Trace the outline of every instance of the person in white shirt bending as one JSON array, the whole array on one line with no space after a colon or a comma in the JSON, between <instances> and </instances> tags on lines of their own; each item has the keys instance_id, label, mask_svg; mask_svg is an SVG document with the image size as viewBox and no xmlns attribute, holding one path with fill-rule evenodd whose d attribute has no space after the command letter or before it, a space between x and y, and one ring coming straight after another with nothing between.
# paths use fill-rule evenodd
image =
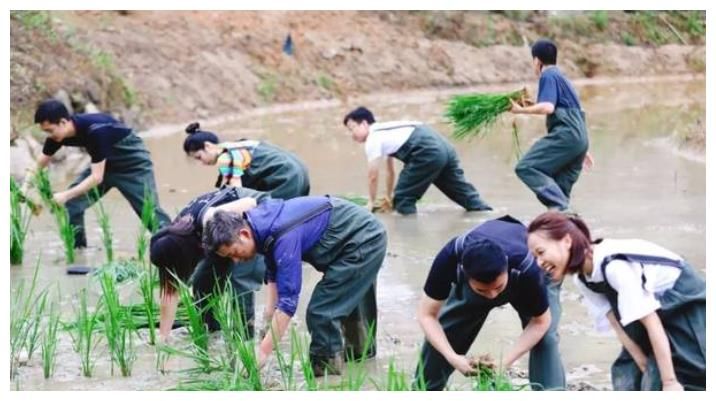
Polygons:
<instances>
[{"instance_id":1,"label":"person in white shirt bending","mask_svg":"<svg viewBox=\"0 0 716 401\"><path fill-rule=\"evenodd\" d=\"M705 281L685 260L676 254L648 241L636 239L621 240L607 239L592 241L589 230L581 218L552 211L538 216L528 227L528 247L537 259L538 265L552 276L553 280L562 280L565 275L574 275L574 280L597 323L597 329L612 327L623 346L623 350L611 367L612 382L615 390L706 390L705 331Z\"/></svg>"},{"instance_id":2,"label":"person in white shirt bending","mask_svg":"<svg viewBox=\"0 0 716 401\"><path fill-rule=\"evenodd\" d=\"M359 107L346 115L343 122L356 142L364 144L369 166L369 209L376 205L379 172L381 162L385 158L387 171L386 196L397 212L405 215L417 213L416 203L424 194L431 184L435 184L445 195L468 211L487 211L493 209L481 199L475 187L466 180L456 152L452 145L435 130L421 122L413 121L397 121L377 123L371 111L364 107ZM400 160L405 164L394 190L393 186L395 176L393 158Z\"/></svg>"}]
</instances>

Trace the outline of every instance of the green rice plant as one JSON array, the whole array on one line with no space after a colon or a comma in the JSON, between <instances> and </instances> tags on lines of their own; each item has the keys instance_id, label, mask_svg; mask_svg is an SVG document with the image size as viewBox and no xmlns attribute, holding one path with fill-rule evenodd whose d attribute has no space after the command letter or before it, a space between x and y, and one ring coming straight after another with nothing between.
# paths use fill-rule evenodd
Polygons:
<instances>
[{"instance_id":1,"label":"green rice plant","mask_svg":"<svg viewBox=\"0 0 716 401\"><path fill-rule=\"evenodd\" d=\"M69 214L66 208L62 207L55 210L55 216L57 223L59 234L64 246L65 256L65 261L69 264L74 263L75 259L75 228L69 221Z\"/></svg>"},{"instance_id":2,"label":"green rice plant","mask_svg":"<svg viewBox=\"0 0 716 401\"><path fill-rule=\"evenodd\" d=\"M106 261L110 264L113 260L113 242L110 218L103 205L98 189L94 187L90 196L96 200L96 205L95 210L101 231L101 239L105 249Z\"/></svg>"},{"instance_id":3,"label":"green rice plant","mask_svg":"<svg viewBox=\"0 0 716 401\"><path fill-rule=\"evenodd\" d=\"M526 89L522 90L504 93L482 93L452 96L449 101L444 115L454 127L453 136L458 139L464 139L477 136L483 136L487 131L497 120L500 115L510 110L512 100L525 105L527 96Z\"/></svg>"},{"instance_id":4,"label":"green rice plant","mask_svg":"<svg viewBox=\"0 0 716 401\"><path fill-rule=\"evenodd\" d=\"M202 369L209 371L211 367L208 349L208 331L203 318L203 310L195 303L189 287L181 280L177 280L180 303L185 308L187 316L187 329L191 339L193 352Z\"/></svg>"},{"instance_id":5,"label":"green rice plant","mask_svg":"<svg viewBox=\"0 0 716 401\"><path fill-rule=\"evenodd\" d=\"M27 357L29 361L40 344L41 326L47 304L48 291L45 289L39 293L35 302L33 317L27 322L28 326L28 331L26 345Z\"/></svg>"},{"instance_id":6,"label":"green rice plant","mask_svg":"<svg viewBox=\"0 0 716 401\"><path fill-rule=\"evenodd\" d=\"M60 322L60 314L57 308L57 304L53 303L50 309L50 313L48 322L42 341L41 348L41 352L43 363L43 374L45 379L50 378L54 372L56 361L56 354L58 338L57 335Z\"/></svg>"},{"instance_id":7,"label":"green rice plant","mask_svg":"<svg viewBox=\"0 0 716 401\"><path fill-rule=\"evenodd\" d=\"M407 391L411 390L410 381L408 377L404 371L399 371L396 366L393 358L391 358L389 362L388 369L386 377L386 384L384 390L389 391Z\"/></svg>"},{"instance_id":8,"label":"green rice plant","mask_svg":"<svg viewBox=\"0 0 716 401\"><path fill-rule=\"evenodd\" d=\"M11 297L10 318L10 354L11 378L16 375L21 351L25 348L28 342L28 338L35 325L32 312L38 310L38 299L45 299L46 289L36 292L40 258L38 257L32 279L27 288L25 280L21 280L15 289ZM37 312L34 316L37 317Z\"/></svg>"},{"instance_id":9,"label":"green rice plant","mask_svg":"<svg viewBox=\"0 0 716 401\"><path fill-rule=\"evenodd\" d=\"M484 355L472 359L477 366L476 372L472 377L472 387L474 391L511 391L520 390L526 386L517 387L513 386L509 377L504 373L500 367L495 364L492 358L488 355Z\"/></svg>"},{"instance_id":10,"label":"green rice plant","mask_svg":"<svg viewBox=\"0 0 716 401\"><path fill-rule=\"evenodd\" d=\"M42 201L51 211L58 207L57 203L53 199L53 193L51 184L49 179L49 175L46 169L39 169L35 174L33 178L33 183L39 194Z\"/></svg>"},{"instance_id":11,"label":"green rice plant","mask_svg":"<svg viewBox=\"0 0 716 401\"><path fill-rule=\"evenodd\" d=\"M134 327L132 323L132 319L123 314L114 278L106 272L99 277L102 289L102 302L104 314L104 332L111 355L111 370L113 375L115 363L119 366L122 376L126 377L131 375L132 366L136 358L136 353L134 349L132 338L134 331Z\"/></svg>"},{"instance_id":12,"label":"green rice plant","mask_svg":"<svg viewBox=\"0 0 716 401\"><path fill-rule=\"evenodd\" d=\"M368 336L364 343L363 348L357 360L353 354L354 353L349 353L347 358L345 371L342 378L341 389L345 389L351 391L356 391L361 390L365 383L367 378L367 371L365 366L370 350L373 346L375 341L374 334L375 330L374 328L375 322L372 322L367 331Z\"/></svg>"},{"instance_id":13,"label":"green rice plant","mask_svg":"<svg viewBox=\"0 0 716 401\"><path fill-rule=\"evenodd\" d=\"M155 207L154 198L148 188L146 186L144 190L143 204L141 214L141 226L138 232L136 250L137 248L137 259L144 263L146 258L149 241L146 234L145 229L149 230L152 235L157 231L159 222L155 212Z\"/></svg>"},{"instance_id":14,"label":"green rice plant","mask_svg":"<svg viewBox=\"0 0 716 401\"><path fill-rule=\"evenodd\" d=\"M12 176L10 179L10 202L11 206L10 223L11 227L10 244L10 261L12 265L22 264L24 253L24 244L27 234L31 215L27 209L23 208L21 204L24 198L20 188Z\"/></svg>"},{"instance_id":15,"label":"green rice plant","mask_svg":"<svg viewBox=\"0 0 716 401\"><path fill-rule=\"evenodd\" d=\"M89 306L87 288L80 289L78 297L79 301L79 305L76 309L76 317L74 325L66 328L69 331L73 341L73 347L80 355L82 374L86 377L92 377L95 362L92 354L99 342L99 338L94 335L98 327L98 321L97 316L102 312L98 304L91 312Z\"/></svg>"},{"instance_id":16,"label":"green rice plant","mask_svg":"<svg viewBox=\"0 0 716 401\"><path fill-rule=\"evenodd\" d=\"M139 286L143 301L142 305L146 316L149 333L149 344L153 345L156 344L156 328L157 316L155 313L157 306L154 298L155 278L155 271L150 263L147 270L146 270L140 275Z\"/></svg>"},{"instance_id":17,"label":"green rice plant","mask_svg":"<svg viewBox=\"0 0 716 401\"><path fill-rule=\"evenodd\" d=\"M292 360L291 365L291 370L293 366L293 362L297 357L304 380L304 389L311 391L319 390L319 384L315 376L308 351L308 346L306 337L304 336L299 337L294 328L292 327L290 336Z\"/></svg>"}]
</instances>

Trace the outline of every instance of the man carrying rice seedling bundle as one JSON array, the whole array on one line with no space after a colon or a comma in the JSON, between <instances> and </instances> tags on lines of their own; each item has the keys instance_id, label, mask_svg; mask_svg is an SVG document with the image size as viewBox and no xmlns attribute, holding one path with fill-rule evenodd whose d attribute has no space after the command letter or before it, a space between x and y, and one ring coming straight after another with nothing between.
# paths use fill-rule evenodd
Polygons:
<instances>
[{"instance_id":1,"label":"man carrying rice seedling bundle","mask_svg":"<svg viewBox=\"0 0 716 401\"><path fill-rule=\"evenodd\" d=\"M75 231L75 248L87 247L84 225L84 212L98 199L94 196L88 196L91 190L96 187L101 198L111 189L116 187L129 202L137 215L141 214L144 201L145 185L153 198L154 210L161 226L170 223L170 218L159 206L151 158L141 138L130 128L106 114L101 113L69 115L67 108L59 101L53 99L42 102L36 109L34 120L48 134L37 162L37 169L41 170L48 165L53 155L63 146L84 147L91 158L91 165L82 172L66 191L53 193L53 201L60 205L66 206L71 224Z\"/></svg>"},{"instance_id":2,"label":"man carrying rice seedling bundle","mask_svg":"<svg viewBox=\"0 0 716 401\"><path fill-rule=\"evenodd\" d=\"M371 111L364 107L359 107L345 116L343 122L356 142L364 143L369 165L369 201L366 207L371 211L376 204L378 180L381 160L385 157L387 173L386 186L386 196L390 204L391 199L396 211L404 215L417 213L416 203L424 194L431 184L435 184L445 195L468 211L487 211L493 209L481 199L475 187L466 180L456 152L452 145L436 131L427 125L417 121L397 121L377 123ZM394 190L394 169L393 158L400 160L405 164Z\"/></svg>"},{"instance_id":3,"label":"man carrying rice seedling bundle","mask_svg":"<svg viewBox=\"0 0 716 401\"><path fill-rule=\"evenodd\" d=\"M254 319L254 292L260 288L265 269L265 264L261 256L239 263L213 255L206 255L202 247L202 236L206 222L216 210L227 210L237 212L242 212L255 206L257 201L261 202L270 198L269 194L239 187L227 187L227 188L203 194L192 200L178 215L173 222L152 236L150 248L150 259L158 268L160 283L160 338L166 342L170 334L179 300L176 279L191 283L194 295L199 305L203 307L207 302L204 298L217 289L223 289L223 282L228 278L235 296L238 297L242 315L244 319L247 337L253 337ZM210 330L219 330L218 323L211 313L204 313L204 320Z\"/></svg>"},{"instance_id":4,"label":"man carrying rice seedling bundle","mask_svg":"<svg viewBox=\"0 0 716 401\"><path fill-rule=\"evenodd\" d=\"M516 175L536 194L539 201L549 209L568 210L571 191L581 172L583 165L588 168L592 166L593 161L588 151L588 136L585 119L578 96L573 86L557 67L557 47L551 40L542 39L534 43L531 50L534 70L539 77L539 89L536 104L528 106L523 106L511 99L511 112L518 114L546 114L547 135L537 141L521 159L515 168Z\"/></svg>"}]
</instances>

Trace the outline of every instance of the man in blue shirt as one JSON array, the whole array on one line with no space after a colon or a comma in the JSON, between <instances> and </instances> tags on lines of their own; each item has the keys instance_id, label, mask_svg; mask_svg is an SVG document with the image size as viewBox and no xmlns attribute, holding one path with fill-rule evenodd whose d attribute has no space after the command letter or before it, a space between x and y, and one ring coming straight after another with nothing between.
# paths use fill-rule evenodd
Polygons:
<instances>
[{"instance_id":1,"label":"man in blue shirt","mask_svg":"<svg viewBox=\"0 0 716 401\"><path fill-rule=\"evenodd\" d=\"M375 355L375 338L377 318L375 282L386 252L387 236L382 223L368 211L352 203L337 198L310 196L285 200L276 199L268 200L241 215L236 213L217 211L207 223L204 232L204 245L208 252L232 259L237 262L251 260L258 252L265 256L267 292L265 318L271 325L259 348L259 363L263 365L273 349L273 334L280 340L297 308L302 279L302 261L308 262L324 275L315 287L306 312L306 323L311 336L309 352L314 372L317 376L340 373L343 358L370 357Z\"/></svg>"},{"instance_id":2,"label":"man in blue shirt","mask_svg":"<svg viewBox=\"0 0 716 401\"><path fill-rule=\"evenodd\" d=\"M508 215L499 219L491 220L448 242L436 256L424 286L424 293L418 309L418 320L427 337L421 353L421 361L416 371L416 386L424 383L427 390L442 390L455 369L466 375L477 374L477 363L465 355L477 336L492 309L508 303L518 312L524 330L513 346L504 356L499 366L504 369L508 368L525 353L529 351L529 377L534 389L564 389L565 375L558 348L557 328L560 314L559 285L548 286L541 270L528 250L526 242L527 234L525 226Z\"/></svg>"},{"instance_id":3,"label":"man in blue shirt","mask_svg":"<svg viewBox=\"0 0 716 401\"><path fill-rule=\"evenodd\" d=\"M581 172L583 164L587 167L591 167L593 161L588 151L588 136L585 119L578 96L572 85L556 66L557 58L557 47L553 42L544 39L536 42L532 47L533 66L536 74L540 77L538 95L536 104L522 107L513 101L511 112L516 113L546 115L547 135L536 142L517 164L515 171L519 178L534 192L541 203L551 209L568 210L571 191Z\"/></svg>"},{"instance_id":4,"label":"man in blue shirt","mask_svg":"<svg viewBox=\"0 0 716 401\"><path fill-rule=\"evenodd\" d=\"M106 114L75 114L70 116L65 106L57 100L48 100L41 103L36 110L34 120L48 135L37 163L38 170L46 167L55 153L63 146L84 147L91 158L91 165L79 175L67 190L55 193L52 198L60 205L65 205L68 211L70 222L75 230L75 248L87 247L84 225L84 211L92 205L97 199L89 194L92 189L97 188L100 197L115 186L129 202L137 215L141 217L145 196L152 197L159 228L170 222L170 217L160 208L157 194L152 163L150 156L141 139L128 127ZM158 227L146 227L151 230Z\"/></svg>"}]
</instances>

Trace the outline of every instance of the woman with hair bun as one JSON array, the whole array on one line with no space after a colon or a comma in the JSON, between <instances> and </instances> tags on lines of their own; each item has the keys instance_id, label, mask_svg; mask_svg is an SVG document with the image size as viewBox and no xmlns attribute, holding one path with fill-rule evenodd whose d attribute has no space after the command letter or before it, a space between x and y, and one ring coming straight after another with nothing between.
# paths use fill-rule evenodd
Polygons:
<instances>
[{"instance_id":1,"label":"woman with hair bun","mask_svg":"<svg viewBox=\"0 0 716 401\"><path fill-rule=\"evenodd\" d=\"M309 195L310 187L308 170L301 160L293 154L265 141L248 140L242 139L236 142L219 142L217 135L211 132L200 130L200 124L195 122L188 125L185 130L188 135L183 144L184 153L206 165L217 165L219 172L215 186L219 188L227 186L247 187L258 191L267 192L274 198L286 199Z\"/></svg>"},{"instance_id":2,"label":"woman with hair bun","mask_svg":"<svg viewBox=\"0 0 716 401\"><path fill-rule=\"evenodd\" d=\"M597 323L597 330L613 328L623 346L623 350L613 364L611 369L612 381L615 390L705 390L706 380L705 341L705 281L682 257L653 243L639 239L603 239L592 241L588 227L580 218L553 211L538 216L528 227L528 246L541 268L550 274L554 280L562 280L565 275L573 275L576 284Z\"/></svg>"}]
</instances>

